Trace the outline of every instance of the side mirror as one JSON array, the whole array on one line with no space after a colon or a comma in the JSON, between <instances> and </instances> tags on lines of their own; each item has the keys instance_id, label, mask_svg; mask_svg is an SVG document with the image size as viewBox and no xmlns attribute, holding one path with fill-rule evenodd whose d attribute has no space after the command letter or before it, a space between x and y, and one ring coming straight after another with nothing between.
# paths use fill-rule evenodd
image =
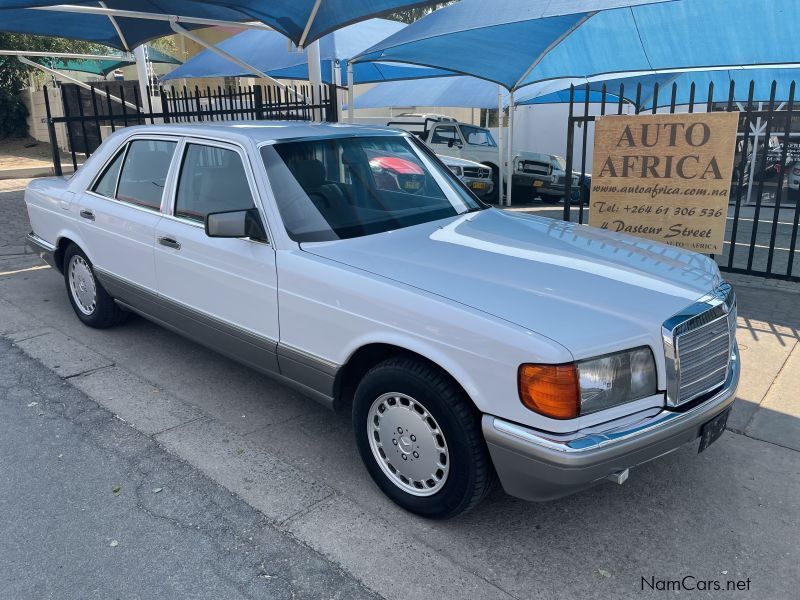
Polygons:
<instances>
[{"instance_id":1,"label":"side mirror","mask_svg":"<svg viewBox=\"0 0 800 600\"><path fill-rule=\"evenodd\" d=\"M456 143L455 139L451 139L448 139L448 148L453 148L456 144Z\"/></svg>"},{"instance_id":2,"label":"side mirror","mask_svg":"<svg viewBox=\"0 0 800 600\"><path fill-rule=\"evenodd\" d=\"M268 236L257 209L252 209L211 213L205 217L205 232L209 237L224 238L251 238L258 241L267 242Z\"/></svg>"}]
</instances>

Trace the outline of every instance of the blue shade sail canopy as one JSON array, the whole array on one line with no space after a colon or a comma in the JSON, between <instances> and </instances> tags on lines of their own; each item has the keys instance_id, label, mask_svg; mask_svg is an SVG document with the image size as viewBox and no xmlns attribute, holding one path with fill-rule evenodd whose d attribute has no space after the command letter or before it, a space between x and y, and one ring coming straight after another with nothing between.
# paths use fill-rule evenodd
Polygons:
<instances>
[{"instance_id":1,"label":"blue shade sail canopy","mask_svg":"<svg viewBox=\"0 0 800 600\"><path fill-rule=\"evenodd\" d=\"M341 27L369 18L384 15L407 8L435 4L437 0L321 0L317 11L314 15L315 0L105 0L104 4L111 9L129 10L179 16L230 21L260 21L280 32L297 44L301 42L305 30L310 21L304 43L308 44ZM58 2L42 0L0 0L0 8L18 8L39 7L58 4ZM100 3L77 0L69 3L97 7ZM132 38L150 39L139 36L135 30L138 25L128 26ZM60 13L52 13L52 18L39 15L46 21L59 19ZM123 33L127 36L127 31L123 28Z\"/></svg>"},{"instance_id":2,"label":"blue shade sail canopy","mask_svg":"<svg viewBox=\"0 0 800 600\"><path fill-rule=\"evenodd\" d=\"M379 84L355 98L354 107L358 109L422 106L427 107L447 107L493 109L498 108L498 84L467 76L451 76L426 81L390 82ZM526 99L525 104L545 104L569 102L569 90L563 90L541 94ZM584 89L576 89L573 101L579 103L584 101L585 93ZM590 102L600 102L602 93L590 88ZM607 93L606 102L616 102L618 97L611 93ZM508 92L501 87L503 96L503 105L508 106Z\"/></svg>"},{"instance_id":3,"label":"blue shade sail canopy","mask_svg":"<svg viewBox=\"0 0 800 600\"><path fill-rule=\"evenodd\" d=\"M552 1L544 0L462 0L429 15L367 50L353 60L404 62L446 69L496 82L512 90L537 82L568 77L586 78L606 74L621 76L628 72L744 65L775 65L798 62L794 45L774 41L785 39L800 28L800 11L795 0L672 0L661 2L625 2L621 0Z\"/></svg>"},{"instance_id":4,"label":"blue shade sail canopy","mask_svg":"<svg viewBox=\"0 0 800 600\"><path fill-rule=\"evenodd\" d=\"M673 85L675 89L675 105L687 105L693 100L696 105L708 104L709 94L714 103L726 103L729 99L731 82L734 86L733 102L743 103L748 101L750 84L753 83L753 102L768 102L771 97L772 83L776 86L774 100L779 103L789 100L792 82L800 82L800 67L785 68L748 68L686 71L667 73L643 73L625 77L611 78L551 80L527 86L519 91L514 104L523 105L546 103L554 94L562 96L568 101L570 84L575 85L575 102L582 104L587 84L590 90L590 102L601 101L603 84L606 88L606 102L612 102L612 96L617 99L622 85L622 94L627 102L634 104L639 95L639 110L652 110L653 104L659 107L669 106L672 102ZM800 89L796 89L794 98L796 102ZM636 91L641 84L641 93ZM656 96L656 83L659 91Z\"/></svg>"},{"instance_id":5,"label":"blue shade sail canopy","mask_svg":"<svg viewBox=\"0 0 800 600\"><path fill-rule=\"evenodd\" d=\"M432 80L406 81L380 83L371 89L356 97L354 104L355 109L395 107L411 107L415 106L436 107L498 108L498 84L467 76L455 76L453 77L444 77ZM504 105L507 100L507 93L503 89Z\"/></svg>"},{"instance_id":6,"label":"blue shade sail canopy","mask_svg":"<svg viewBox=\"0 0 800 600\"><path fill-rule=\"evenodd\" d=\"M62 13L25 9L0 9L0 31L81 40L104 45L121 50L130 51L135 47L155 38L173 34L168 22L117 17L116 21L125 39L125 43L120 37L112 22L107 16L90 14ZM191 25L184 25L188 28L196 27ZM4 0L0 0L1 7Z\"/></svg>"},{"instance_id":7,"label":"blue shade sail canopy","mask_svg":"<svg viewBox=\"0 0 800 600\"><path fill-rule=\"evenodd\" d=\"M76 59L63 58L29 57L30 60L59 71L74 71L106 76L117 69L135 64L135 60L120 53L118 58ZM148 58L150 62L164 64L180 64L179 60L152 47L148 47ZM5 60L17 60L14 58L0 57L0 65Z\"/></svg>"},{"instance_id":8,"label":"blue shade sail canopy","mask_svg":"<svg viewBox=\"0 0 800 600\"><path fill-rule=\"evenodd\" d=\"M249 30L238 34L218 44L217 47L276 79L308 79L308 61L306 51L288 47L286 38L276 31ZM405 24L385 19L371 19L342 28L325 36L320 41L320 53L322 80L327 83L333 83L334 64L339 60L342 80L346 78L347 59L380 40L403 28ZM216 77L253 76L247 70L210 50L204 50L167 75L164 79ZM360 83L452 75L450 72L404 64L363 63L354 65L354 83Z\"/></svg>"}]
</instances>

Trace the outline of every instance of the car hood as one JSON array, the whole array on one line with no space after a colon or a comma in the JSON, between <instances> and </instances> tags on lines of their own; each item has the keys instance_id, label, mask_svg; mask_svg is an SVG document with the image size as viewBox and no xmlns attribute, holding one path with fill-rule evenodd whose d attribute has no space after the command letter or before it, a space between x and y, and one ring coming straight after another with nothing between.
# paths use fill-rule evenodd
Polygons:
<instances>
[{"instance_id":1,"label":"car hood","mask_svg":"<svg viewBox=\"0 0 800 600\"><path fill-rule=\"evenodd\" d=\"M481 163L457 157L453 157L441 154L437 154L437 157L448 166L452 165L453 166L476 167L484 167Z\"/></svg>"},{"instance_id":2,"label":"car hood","mask_svg":"<svg viewBox=\"0 0 800 600\"><path fill-rule=\"evenodd\" d=\"M305 251L432 293L503 319L561 343L578 359L643 344L660 345L661 323L719 285L719 270L710 258L647 240L557 220L491 209L442 220L349 240L301 244Z\"/></svg>"}]
</instances>

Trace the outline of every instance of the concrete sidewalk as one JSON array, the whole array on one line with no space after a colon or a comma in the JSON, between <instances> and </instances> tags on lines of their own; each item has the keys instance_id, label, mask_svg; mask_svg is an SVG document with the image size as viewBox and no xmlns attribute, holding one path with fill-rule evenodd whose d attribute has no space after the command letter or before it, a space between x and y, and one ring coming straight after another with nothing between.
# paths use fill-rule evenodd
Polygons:
<instances>
[{"instance_id":1,"label":"concrete sidewalk","mask_svg":"<svg viewBox=\"0 0 800 600\"><path fill-rule=\"evenodd\" d=\"M800 408L798 401L800 295L791 290L765 288L760 282L738 281L740 340L744 374L727 434L699 457L694 444L634 470L625 486L605 485L554 503L530 504L508 497L499 489L471 514L447 523L425 521L399 510L376 489L358 460L347 415L333 415L278 384L139 318L111 331L86 329L72 314L61 277L28 255L8 255L0 260L0 333L61 377L263 513L271 525L295 537L349 571L367 587L387 598L631 598L642 596L642 578L678 579L686 575L723 582L750 579L750 592L736 592L742 598L795 598L800 579L798 536L800 529ZM23 222L20 192L0 193L0 222ZM695 591L690 598L720 597L720 593Z\"/></svg>"}]
</instances>

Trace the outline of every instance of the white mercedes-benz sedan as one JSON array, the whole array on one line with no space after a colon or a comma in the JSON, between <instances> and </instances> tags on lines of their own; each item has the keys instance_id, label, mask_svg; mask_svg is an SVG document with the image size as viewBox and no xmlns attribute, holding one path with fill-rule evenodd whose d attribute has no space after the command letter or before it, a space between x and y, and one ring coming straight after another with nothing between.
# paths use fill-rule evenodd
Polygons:
<instances>
[{"instance_id":1,"label":"white mercedes-benz sedan","mask_svg":"<svg viewBox=\"0 0 800 600\"><path fill-rule=\"evenodd\" d=\"M293 122L130 126L112 135L70 179L55 178L32 181L25 194L32 230L28 242L64 276L67 294L78 318L91 327L119 326L132 311L280 380L332 408L351 410L356 443L371 478L392 500L410 511L431 518L450 518L477 505L497 476L507 493L530 500L551 500L604 481L624 482L631 468L698 439L701 452L722 433L739 378L734 294L710 258L645 240L569 223L491 208L480 202L430 150L408 133L386 129ZM392 168L398 162L415 168Z\"/></svg>"}]
</instances>

